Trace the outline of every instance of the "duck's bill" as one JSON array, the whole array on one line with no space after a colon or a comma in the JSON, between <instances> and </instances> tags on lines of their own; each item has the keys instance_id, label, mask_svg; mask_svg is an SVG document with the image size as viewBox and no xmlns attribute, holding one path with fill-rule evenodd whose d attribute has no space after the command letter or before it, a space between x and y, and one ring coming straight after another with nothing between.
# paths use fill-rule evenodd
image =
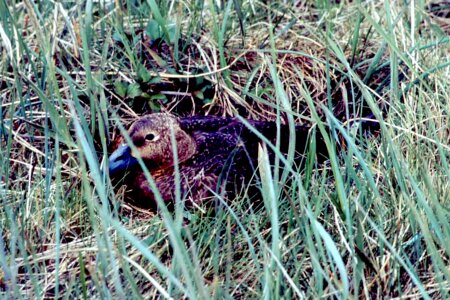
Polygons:
<instances>
[{"instance_id":1,"label":"duck's bill","mask_svg":"<svg viewBox=\"0 0 450 300\"><path fill-rule=\"evenodd\" d=\"M120 146L113 152L109 158L109 175L114 176L120 174L125 174L125 172L131 170L138 165L137 159L132 156L130 147L125 144Z\"/></svg>"}]
</instances>

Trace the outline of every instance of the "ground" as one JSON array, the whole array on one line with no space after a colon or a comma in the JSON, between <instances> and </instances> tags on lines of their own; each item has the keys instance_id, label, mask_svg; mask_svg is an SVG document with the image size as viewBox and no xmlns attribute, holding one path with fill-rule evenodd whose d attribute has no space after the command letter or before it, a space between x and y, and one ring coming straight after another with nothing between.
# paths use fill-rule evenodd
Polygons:
<instances>
[{"instance_id":1,"label":"ground","mask_svg":"<svg viewBox=\"0 0 450 300\"><path fill-rule=\"evenodd\" d=\"M79 1L75 3L0 1L0 200L0 295L10 298L263 298L445 298L449 292L450 126L449 1L183 1ZM246 186L239 186L235 200L217 196L213 207L152 211L137 208L124 201L124 189L115 188L103 171L108 157L131 122L141 115L161 111L183 116L199 115L240 116L250 119L313 125L326 141L329 160L322 164L314 162L315 142L311 141L304 169L300 172L292 167L293 161L280 155L273 167L260 154L261 200L250 197Z\"/></svg>"}]
</instances>

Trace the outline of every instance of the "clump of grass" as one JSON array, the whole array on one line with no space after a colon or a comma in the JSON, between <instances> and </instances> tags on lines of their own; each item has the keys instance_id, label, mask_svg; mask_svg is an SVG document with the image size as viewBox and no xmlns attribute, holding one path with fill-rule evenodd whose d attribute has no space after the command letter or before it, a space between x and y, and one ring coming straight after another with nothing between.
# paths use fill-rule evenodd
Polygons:
<instances>
[{"instance_id":1,"label":"clump of grass","mask_svg":"<svg viewBox=\"0 0 450 300\"><path fill-rule=\"evenodd\" d=\"M0 293L6 297L231 298L396 297L444 298L449 290L449 245L450 154L448 36L436 16L436 6L422 3L324 1L296 4L229 1L223 8L212 2L201 3L97 2L61 4L47 1L14 3L0 1L0 165L0 266ZM271 120L313 124L327 142L329 161L320 165L315 162L315 140L309 144L305 168L298 172L291 152L285 157L272 145L265 145L278 153L274 166L269 165L262 147L258 173L263 199L252 199L243 186L235 200L216 195L216 206L208 211L176 209L175 213L138 211L122 201L122 192L114 189L102 169L125 124L140 114L159 110L188 114L225 114ZM366 118L376 119L377 132L363 130Z\"/></svg>"}]
</instances>

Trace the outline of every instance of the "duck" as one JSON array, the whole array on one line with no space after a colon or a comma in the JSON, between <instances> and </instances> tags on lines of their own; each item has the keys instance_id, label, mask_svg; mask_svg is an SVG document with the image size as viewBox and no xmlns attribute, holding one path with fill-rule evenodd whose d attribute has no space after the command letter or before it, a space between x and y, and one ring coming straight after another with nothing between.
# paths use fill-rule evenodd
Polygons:
<instances>
[{"instance_id":1,"label":"duck","mask_svg":"<svg viewBox=\"0 0 450 300\"><path fill-rule=\"evenodd\" d=\"M188 204L199 204L213 198L215 192L220 193L246 183L254 176L258 161L258 146L262 143L261 139L238 118L214 116L200 116L178 117L168 113L154 113L144 116L135 121L129 128L128 133L134 147L126 143L121 144L109 157L108 164L109 176L119 180L119 184L126 184L134 203L144 207L157 207L156 197L136 157L141 157L166 205L174 205L177 188L182 198L186 200ZM276 122L251 120L247 120L248 124L274 144L278 133L281 141L281 150L286 153L289 142L289 129L287 125L277 126ZM307 143L310 126L296 125L296 148L301 154L305 149ZM177 168L179 173L179 183L177 187L176 173ZM176 146L176 157L175 159L173 146L174 142ZM318 147L323 150L325 146L322 142Z\"/></svg>"}]
</instances>

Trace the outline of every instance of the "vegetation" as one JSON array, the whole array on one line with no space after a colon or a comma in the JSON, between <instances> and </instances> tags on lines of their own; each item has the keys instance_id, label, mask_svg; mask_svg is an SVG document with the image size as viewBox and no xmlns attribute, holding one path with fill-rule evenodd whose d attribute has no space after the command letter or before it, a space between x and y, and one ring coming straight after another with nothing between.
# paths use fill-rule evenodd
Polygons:
<instances>
[{"instance_id":1,"label":"vegetation","mask_svg":"<svg viewBox=\"0 0 450 300\"><path fill-rule=\"evenodd\" d=\"M293 298L445 298L450 288L450 125L450 81L448 1L265 1L74 1L0 1L0 295L10 298ZM124 200L124 189L115 189L103 170L109 154L132 119L152 111L169 111L179 115L211 114L312 124L326 139L330 159L322 165L315 162L315 140L310 143L304 168L299 172L292 158L280 155L272 168L261 151L258 186L264 196L259 202L242 187L234 200L217 195L214 206L187 210L179 203L172 213L163 208L157 213L133 207ZM366 127L366 119L377 120Z\"/></svg>"}]
</instances>

